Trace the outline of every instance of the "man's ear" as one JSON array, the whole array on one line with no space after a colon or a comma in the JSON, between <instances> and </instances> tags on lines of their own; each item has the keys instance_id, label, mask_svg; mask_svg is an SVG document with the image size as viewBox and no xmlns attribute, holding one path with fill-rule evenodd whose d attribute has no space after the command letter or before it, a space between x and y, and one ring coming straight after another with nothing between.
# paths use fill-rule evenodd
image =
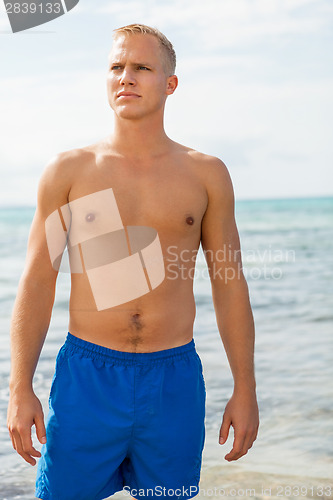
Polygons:
<instances>
[{"instance_id":1,"label":"man's ear","mask_svg":"<svg viewBox=\"0 0 333 500\"><path fill-rule=\"evenodd\" d=\"M169 95L173 94L176 89L178 85L178 79L176 75L173 75L169 77L168 78L166 93L168 95Z\"/></svg>"}]
</instances>

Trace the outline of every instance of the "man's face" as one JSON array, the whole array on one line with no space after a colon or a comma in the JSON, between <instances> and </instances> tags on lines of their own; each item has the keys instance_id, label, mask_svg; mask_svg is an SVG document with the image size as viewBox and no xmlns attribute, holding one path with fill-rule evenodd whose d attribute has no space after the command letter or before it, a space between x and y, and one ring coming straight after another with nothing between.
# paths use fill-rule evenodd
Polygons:
<instances>
[{"instance_id":1,"label":"man's face","mask_svg":"<svg viewBox=\"0 0 333 500\"><path fill-rule=\"evenodd\" d=\"M119 117L129 119L139 119L154 113L163 112L166 97L172 92L168 86L169 80L165 72L163 55L157 39L153 35L131 34L129 35L119 35L114 41L109 58L109 68L107 80L107 92L110 106ZM133 94L131 95L121 95L122 92Z\"/></svg>"}]
</instances>

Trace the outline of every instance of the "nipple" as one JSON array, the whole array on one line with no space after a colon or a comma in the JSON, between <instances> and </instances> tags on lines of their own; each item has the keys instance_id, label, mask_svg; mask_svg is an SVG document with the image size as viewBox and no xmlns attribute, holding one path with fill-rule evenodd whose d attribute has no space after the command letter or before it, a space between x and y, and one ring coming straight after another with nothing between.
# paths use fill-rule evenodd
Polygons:
<instances>
[{"instance_id":1,"label":"nipple","mask_svg":"<svg viewBox=\"0 0 333 500\"><path fill-rule=\"evenodd\" d=\"M194 219L190 216L186 218L186 223L189 225L193 225L194 221Z\"/></svg>"},{"instance_id":2,"label":"nipple","mask_svg":"<svg viewBox=\"0 0 333 500\"><path fill-rule=\"evenodd\" d=\"M95 215L92 213L88 213L85 218L87 222L93 222L95 219Z\"/></svg>"}]
</instances>

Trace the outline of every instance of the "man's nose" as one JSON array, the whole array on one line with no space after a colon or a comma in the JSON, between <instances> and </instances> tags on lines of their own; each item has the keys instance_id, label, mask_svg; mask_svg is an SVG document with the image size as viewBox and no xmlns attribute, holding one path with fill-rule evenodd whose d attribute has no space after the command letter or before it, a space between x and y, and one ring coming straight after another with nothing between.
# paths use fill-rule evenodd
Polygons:
<instances>
[{"instance_id":1,"label":"man's nose","mask_svg":"<svg viewBox=\"0 0 333 500\"><path fill-rule=\"evenodd\" d=\"M123 85L135 85L136 82L135 79L133 72L130 68L124 68L122 73L120 83Z\"/></svg>"}]
</instances>

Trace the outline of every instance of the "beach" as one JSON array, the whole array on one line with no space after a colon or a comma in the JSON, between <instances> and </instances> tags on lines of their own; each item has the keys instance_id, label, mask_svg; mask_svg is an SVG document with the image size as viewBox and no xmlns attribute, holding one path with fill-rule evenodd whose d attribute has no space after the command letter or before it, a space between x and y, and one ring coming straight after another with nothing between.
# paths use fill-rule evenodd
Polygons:
<instances>
[{"instance_id":1,"label":"beach","mask_svg":"<svg viewBox=\"0 0 333 500\"><path fill-rule=\"evenodd\" d=\"M329 500L333 498L333 490L332 479L316 477L308 477L293 475L283 475L241 470L237 465L229 464L227 472L223 466L217 466L207 469L203 468L199 489L199 493L196 498L202 499L207 498L250 498L256 500L271 500L301 498L308 499L324 499ZM10 482L5 480L1 485L1 500L32 500L34 487L34 468L21 467L16 471L17 479ZM109 499L119 500L130 497L129 493L125 491L114 494Z\"/></svg>"}]
</instances>

